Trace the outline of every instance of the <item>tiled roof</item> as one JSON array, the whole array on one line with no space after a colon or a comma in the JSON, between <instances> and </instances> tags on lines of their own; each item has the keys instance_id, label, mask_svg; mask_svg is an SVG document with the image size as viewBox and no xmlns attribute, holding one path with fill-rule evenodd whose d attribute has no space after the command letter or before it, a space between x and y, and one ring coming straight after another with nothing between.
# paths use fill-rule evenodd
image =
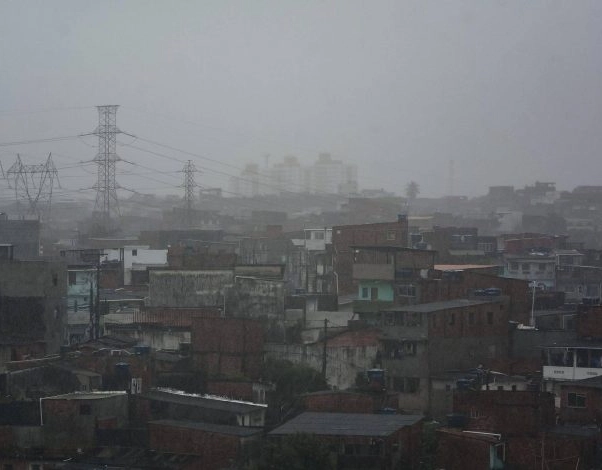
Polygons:
<instances>
[{"instance_id":1,"label":"tiled roof","mask_svg":"<svg viewBox=\"0 0 602 470\"><path fill-rule=\"evenodd\" d=\"M385 414L334 413L310 412L305 412L270 432L269 435L286 435L298 433L308 433L325 436L363 436L386 437L400 429L414 424L421 420L423 416L417 415Z\"/></svg>"}]
</instances>

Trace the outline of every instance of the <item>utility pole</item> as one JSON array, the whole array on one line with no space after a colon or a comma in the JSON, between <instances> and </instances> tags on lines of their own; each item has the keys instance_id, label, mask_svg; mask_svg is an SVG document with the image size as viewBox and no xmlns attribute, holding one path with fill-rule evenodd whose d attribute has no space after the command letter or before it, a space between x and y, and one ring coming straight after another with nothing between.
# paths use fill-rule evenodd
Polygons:
<instances>
[{"instance_id":1,"label":"utility pole","mask_svg":"<svg viewBox=\"0 0 602 470\"><path fill-rule=\"evenodd\" d=\"M99 139L98 148L98 153L93 161L98 165L97 177L97 181L94 187L97 191L95 208L105 229L108 230L110 221L112 215L120 216L117 192L118 186L116 182L116 163L121 159L116 153L116 136L121 132L116 125L116 114L118 105L108 105L104 106L97 106L99 117L99 122L98 126L92 134L97 135Z\"/></svg>"},{"instance_id":2,"label":"utility pole","mask_svg":"<svg viewBox=\"0 0 602 470\"><path fill-rule=\"evenodd\" d=\"M322 366L322 375L325 381L327 381L326 369L327 367L327 331L328 319L324 318L324 340L323 345Z\"/></svg>"}]
</instances>

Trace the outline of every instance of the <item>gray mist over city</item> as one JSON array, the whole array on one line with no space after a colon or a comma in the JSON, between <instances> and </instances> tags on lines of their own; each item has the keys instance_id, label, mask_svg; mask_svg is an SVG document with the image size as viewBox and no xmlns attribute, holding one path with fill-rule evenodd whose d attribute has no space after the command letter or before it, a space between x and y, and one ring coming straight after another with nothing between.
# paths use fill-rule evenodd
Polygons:
<instances>
[{"instance_id":1,"label":"gray mist over city","mask_svg":"<svg viewBox=\"0 0 602 470\"><path fill-rule=\"evenodd\" d=\"M474 470L594 470L602 467L602 183L599 175L602 144L602 3L598 1L355 1L279 1L0 0L0 470L196 470Z\"/></svg>"},{"instance_id":2,"label":"gray mist over city","mask_svg":"<svg viewBox=\"0 0 602 470\"><path fill-rule=\"evenodd\" d=\"M124 132L161 142L241 168L250 163L274 165L290 154L304 164L312 164L321 152L357 166L359 187L401 192L408 180L418 181L423 196L484 195L491 184L523 186L535 180L553 181L563 190L596 182L595 171L602 135L599 129L602 95L598 86L601 74L602 8L597 1L455 2L356 1L158 2L6 1L0 5L1 40L1 142L91 133L97 123L94 105L120 104L117 124ZM2 165L18 151L38 159L54 150L57 167L93 159L95 140L74 141L23 147L2 147ZM174 192L175 178L164 177L165 183L149 183L135 168L119 165L119 184L136 190ZM181 164L124 146L118 152L124 158L167 173L179 170ZM197 180L206 186L228 186L228 176L211 172L211 168L234 174L234 169L204 160L207 169ZM92 185L95 179L78 168L65 172L64 188L73 190ZM174 159L188 160L183 154L167 152ZM132 142L123 135L121 144Z\"/></svg>"}]
</instances>

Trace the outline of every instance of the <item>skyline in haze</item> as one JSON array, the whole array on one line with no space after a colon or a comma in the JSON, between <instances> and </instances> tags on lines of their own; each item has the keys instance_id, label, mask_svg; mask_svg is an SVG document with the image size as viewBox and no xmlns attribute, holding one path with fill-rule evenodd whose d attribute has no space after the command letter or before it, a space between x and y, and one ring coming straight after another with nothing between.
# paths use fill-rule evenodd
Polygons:
<instances>
[{"instance_id":1,"label":"skyline in haze","mask_svg":"<svg viewBox=\"0 0 602 470\"><path fill-rule=\"evenodd\" d=\"M602 5L594 1L471 2L341 1L328 2L234 1L172 2L4 1L0 1L0 143L79 135L92 132L97 124L96 105L120 104L116 122L123 131L138 137L120 136L117 152L126 161L119 164L116 178L121 185L140 192L179 193L184 162L191 158L200 171L196 179L201 186L228 188L229 175L236 175L248 162L263 165L266 153L273 164L290 154L311 165L323 151L346 163L357 164L359 188L381 188L402 195L409 180L419 182L422 197L440 197L450 193L450 164L453 160L453 195L479 196L491 185L525 186L536 181L554 181L561 191L580 185L597 184L598 153L602 143L602 93L598 82L602 71ZM0 160L6 171L19 152L27 163L41 162L52 152L65 194L94 196L96 139L89 136L36 144L0 147ZM4 200L9 194L3 185L0 194Z\"/></svg>"}]
</instances>

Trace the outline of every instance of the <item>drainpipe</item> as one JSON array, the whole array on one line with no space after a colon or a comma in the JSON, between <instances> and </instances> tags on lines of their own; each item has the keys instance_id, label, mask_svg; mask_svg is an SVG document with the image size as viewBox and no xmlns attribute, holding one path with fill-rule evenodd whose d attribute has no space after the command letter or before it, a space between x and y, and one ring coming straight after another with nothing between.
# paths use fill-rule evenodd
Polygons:
<instances>
[{"instance_id":1,"label":"drainpipe","mask_svg":"<svg viewBox=\"0 0 602 470\"><path fill-rule=\"evenodd\" d=\"M40 426L42 426L44 425L43 418L43 411L42 402L43 398L40 398L39 400L40 418Z\"/></svg>"}]
</instances>

